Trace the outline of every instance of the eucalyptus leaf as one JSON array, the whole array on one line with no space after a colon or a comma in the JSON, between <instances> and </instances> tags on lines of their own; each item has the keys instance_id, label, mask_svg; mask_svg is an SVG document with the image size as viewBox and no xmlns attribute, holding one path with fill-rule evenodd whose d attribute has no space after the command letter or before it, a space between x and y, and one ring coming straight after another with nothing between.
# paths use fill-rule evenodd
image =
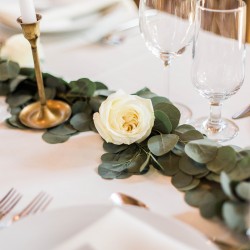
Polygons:
<instances>
[{"instance_id":1,"label":"eucalyptus leaf","mask_svg":"<svg viewBox=\"0 0 250 250\"><path fill-rule=\"evenodd\" d=\"M248 156L242 157L241 155L241 158L237 163L235 167L228 174L231 180L238 181L246 180L246 179L250 178L250 157Z\"/></svg>"},{"instance_id":2,"label":"eucalyptus leaf","mask_svg":"<svg viewBox=\"0 0 250 250\"><path fill-rule=\"evenodd\" d=\"M153 107L156 112L157 110L162 111L168 116L171 122L172 126L172 130L176 130L174 129L178 126L180 118L180 112L173 104L167 103L160 103Z\"/></svg>"},{"instance_id":3,"label":"eucalyptus leaf","mask_svg":"<svg viewBox=\"0 0 250 250\"><path fill-rule=\"evenodd\" d=\"M99 165L98 169L98 173L102 178L107 179L113 179L118 178L121 174L125 174L126 172L125 170L124 173L118 171L112 170L110 170L110 165L106 163L103 163ZM126 177L129 176L131 175L126 175Z\"/></svg>"},{"instance_id":4,"label":"eucalyptus leaf","mask_svg":"<svg viewBox=\"0 0 250 250\"><path fill-rule=\"evenodd\" d=\"M124 144L120 145L116 145L111 143L104 142L103 145L104 150L110 153L118 153L128 148L129 146Z\"/></svg>"},{"instance_id":5,"label":"eucalyptus leaf","mask_svg":"<svg viewBox=\"0 0 250 250\"><path fill-rule=\"evenodd\" d=\"M234 150L231 146L223 146L219 148L218 149L217 154L214 160L213 160L207 164L207 168L211 171L218 174L222 171L229 172L235 167L237 158L236 156L236 152Z\"/></svg>"},{"instance_id":6,"label":"eucalyptus leaf","mask_svg":"<svg viewBox=\"0 0 250 250\"><path fill-rule=\"evenodd\" d=\"M55 144L62 143L66 141L70 138L70 135L61 135L53 134L49 132L45 132L42 136L43 140L51 144Z\"/></svg>"},{"instance_id":7,"label":"eucalyptus leaf","mask_svg":"<svg viewBox=\"0 0 250 250\"><path fill-rule=\"evenodd\" d=\"M98 112L100 107L102 103L106 98L102 96L94 96L96 97L91 97L90 101L89 103L93 111L94 112Z\"/></svg>"},{"instance_id":8,"label":"eucalyptus leaf","mask_svg":"<svg viewBox=\"0 0 250 250\"><path fill-rule=\"evenodd\" d=\"M199 163L207 163L211 161L216 157L218 149L218 144L215 142L211 140L205 139L200 139L202 140L197 140L189 142L185 147L185 151L187 155L195 161Z\"/></svg>"},{"instance_id":9,"label":"eucalyptus leaf","mask_svg":"<svg viewBox=\"0 0 250 250\"><path fill-rule=\"evenodd\" d=\"M74 115L78 113L83 113L83 111L87 108L87 104L88 105L86 101L78 100L80 101L77 101L73 104L71 108L72 110L72 114Z\"/></svg>"},{"instance_id":10,"label":"eucalyptus leaf","mask_svg":"<svg viewBox=\"0 0 250 250\"><path fill-rule=\"evenodd\" d=\"M21 123L17 115L12 115L11 117L6 120L8 125L14 128L25 129L27 129L27 127Z\"/></svg>"},{"instance_id":11,"label":"eucalyptus leaf","mask_svg":"<svg viewBox=\"0 0 250 250\"><path fill-rule=\"evenodd\" d=\"M244 233L247 229L247 223L246 223L250 215L249 212L249 205L247 204L243 205L240 203L229 202L225 202L223 205L222 209L223 217L228 227L238 232Z\"/></svg>"},{"instance_id":12,"label":"eucalyptus leaf","mask_svg":"<svg viewBox=\"0 0 250 250\"><path fill-rule=\"evenodd\" d=\"M63 124L62 124L56 127L49 129L48 130L49 133L57 135L71 135L76 133L77 131L77 130L73 128L70 124L65 123Z\"/></svg>"},{"instance_id":13,"label":"eucalyptus leaf","mask_svg":"<svg viewBox=\"0 0 250 250\"><path fill-rule=\"evenodd\" d=\"M161 156L167 153L173 149L178 141L178 136L173 134L160 134L162 135L158 135L151 137L148 141L148 147L151 152L155 155L157 156Z\"/></svg>"},{"instance_id":14,"label":"eucalyptus leaf","mask_svg":"<svg viewBox=\"0 0 250 250\"><path fill-rule=\"evenodd\" d=\"M160 103L170 103L171 104L170 100L168 98L160 96L155 96L151 98L152 104L154 106L155 106Z\"/></svg>"},{"instance_id":15,"label":"eucalyptus leaf","mask_svg":"<svg viewBox=\"0 0 250 250\"><path fill-rule=\"evenodd\" d=\"M179 134L183 134L189 131L195 130L195 128L191 125L187 124L183 124L179 126L175 129L174 133L175 132Z\"/></svg>"},{"instance_id":16,"label":"eucalyptus leaf","mask_svg":"<svg viewBox=\"0 0 250 250\"><path fill-rule=\"evenodd\" d=\"M172 178L171 183L177 188L184 188L190 185L192 182L194 178L190 175L188 175L181 171L178 171L177 174L175 174Z\"/></svg>"},{"instance_id":17,"label":"eucalyptus leaf","mask_svg":"<svg viewBox=\"0 0 250 250\"><path fill-rule=\"evenodd\" d=\"M82 132L89 131L89 125L92 120L92 117L84 113L79 113L75 115L71 118L70 123L73 127L74 128L79 131Z\"/></svg>"},{"instance_id":18,"label":"eucalyptus leaf","mask_svg":"<svg viewBox=\"0 0 250 250\"><path fill-rule=\"evenodd\" d=\"M237 195L237 196L246 201L250 202L250 182L242 182L240 183L236 186L235 191Z\"/></svg>"},{"instance_id":19,"label":"eucalyptus leaf","mask_svg":"<svg viewBox=\"0 0 250 250\"><path fill-rule=\"evenodd\" d=\"M158 158L157 160L159 164L161 169L165 175L170 176L172 176L176 174L179 170L179 163L180 157L177 156L171 152L169 152L169 153Z\"/></svg>"},{"instance_id":20,"label":"eucalyptus leaf","mask_svg":"<svg viewBox=\"0 0 250 250\"><path fill-rule=\"evenodd\" d=\"M179 188L179 190L184 192L187 191L194 189L198 186L199 186L200 182L201 182L200 179L194 178L193 178L192 182L187 186L183 188Z\"/></svg>"},{"instance_id":21,"label":"eucalyptus leaf","mask_svg":"<svg viewBox=\"0 0 250 250\"><path fill-rule=\"evenodd\" d=\"M185 173L191 175L197 175L207 173L208 171L206 167L206 165L198 163L193 160L187 156L184 156L180 159L179 164L179 168Z\"/></svg>"},{"instance_id":22,"label":"eucalyptus leaf","mask_svg":"<svg viewBox=\"0 0 250 250\"><path fill-rule=\"evenodd\" d=\"M11 92L15 91L19 84L23 81L27 79L27 76L19 75L18 76L10 81L9 87Z\"/></svg>"},{"instance_id":23,"label":"eucalyptus leaf","mask_svg":"<svg viewBox=\"0 0 250 250\"><path fill-rule=\"evenodd\" d=\"M172 130L172 126L171 122L169 118L163 111L157 110L155 112L155 120L153 129L158 131L164 134L169 134Z\"/></svg>"},{"instance_id":24,"label":"eucalyptus leaf","mask_svg":"<svg viewBox=\"0 0 250 250\"><path fill-rule=\"evenodd\" d=\"M188 191L185 194L185 201L191 206L196 207L200 207L203 201L203 199L205 195L208 191L208 190L201 188L196 188L196 189Z\"/></svg>"},{"instance_id":25,"label":"eucalyptus leaf","mask_svg":"<svg viewBox=\"0 0 250 250\"><path fill-rule=\"evenodd\" d=\"M206 179L212 181L219 183L220 183L220 175L213 173L210 172L207 176L206 174Z\"/></svg>"},{"instance_id":26,"label":"eucalyptus leaf","mask_svg":"<svg viewBox=\"0 0 250 250\"><path fill-rule=\"evenodd\" d=\"M10 87L8 83L4 82L0 82L0 96L4 96L8 95L10 91Z\"/></svg>"},{"instance_id":27,"label":"eucalyptus leaf","mask_svg":"<svg viewBox=\"0 0 250 250\"><path fill-rule=\"evenodd\" d=\"M212 218L217 215L218 211L220 210L219 206L220 206L223 204L219 201L218 201L215 194L211 192L206 192L203 197L201 202L199 206L201 215L205 218Z\"/></svg>"},{"instance_id":28,"label":"eucalyptus leaf","mask_svg":"<svg viewBox=\"0 0 250 250\"><path fill-rule=\"evenodd\" d=\"M96 90L104 90L109 88L103 83L101 82L94 82L96 86Z\"/></svg>"},{"instance_id":29,"label":"eucalyptus leaf","mask_svg":"<svg viewBox=\"0 0 250 250\"><path fill-rule=\"evenodd\" d=\"M19 66L16 62L10 61L2 61L0 64L0 81L5 81L9 79L13 79L13 78L17 77L20 71L20 67Z\"/></svg>"},{"instance_id":30,"label":"eucalyptus leaf","mask_svg":"<svg viewBox=\"0 0 250 250\"><path fill-rule=\"evenodd\" d=\"M151 99L152 98L158 95L154 94L156 93L151 92L151 90L147 88L144 88L140 90L133 94L136 95L137 95L143 98Z\"/></svg>"},{"instance_id":31,"label":"eucalyptus leaf","mask_svg":"<svg viewBox=\"0 0 250 250\"><path fill-rule=\"evenodd\" d=\"M220 176L220 180L222 188L224 192L229 198L233 200L237 200L237 197L235 197L234 192L234 190L232 188L231 181L227 174L224 172L222 172Z\"/></svg>"},{"instance_id":32,"label":"eucalyptus leaf","mask_svg":"<svg viewBox=\"0 0 250 250\"><path fill-rule=\"evenodd\" d=\"M33 98L33 97L30 93L22 91L18 91L13 94L8 96L6 100L6 101L12 109L12 107L17 107L25 104Z\"/></svg>"},{"instance_id":33,"label":"eucalyptus leaf","mask_svg":"<svg viewBox=\"0 0 250 250\"><path fill-rule=\"evenodd\" d=\"M72 93L80 95L89 97L93 96L96 89L96 87L95 83L86 78L85 78L78 79L80 80L70 82L69 85L71 88L70 93Z\"/></svg>"},{"instance_id":34,"label":"eucalyptus leaf","mask_svg":"<svg viewBox=\"0 0 250 250\"><path fill-rule=\"evenodd\" d=\"M190 130L184 133L179 133L176 131L175 130L175 134L177 134L182 142L185 143L187 143L194 140L204 139L204 138L203 134L196 130Z\"/></svg>"}]
</instances>

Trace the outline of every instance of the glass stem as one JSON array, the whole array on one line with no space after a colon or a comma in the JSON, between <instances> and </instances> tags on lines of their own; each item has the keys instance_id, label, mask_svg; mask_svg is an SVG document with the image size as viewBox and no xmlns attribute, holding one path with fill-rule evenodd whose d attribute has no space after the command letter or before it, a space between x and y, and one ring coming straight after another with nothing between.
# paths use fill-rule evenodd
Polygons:
<instances>
[{"instance_id":1,"label":"glass stem","mask_svg":"<svg viewBox=\"0 0 250 250\"><path fill-rule=\"evenodd\" d=\"M171 96L170 98L170 72L171 74L170 69L170 65L168 61L165 61L164 64L164 71L166 72L165 76L166 74L166 88L165 92L166 91L165 95L170 101Z\"/></svg>"},{"instance_id":2,"label":"glass stem","mask_svg":"<svg viewBox=\"0 0 250 250\"><path fill-rule=\"evenodd\" d=\"M216 133L220 132L223 128L222 120L221 115L222 104L219 102L210 102L210 115L208 120L206 124L206 129L212 132L212 133Z\"/></svg>"}]
</instances>

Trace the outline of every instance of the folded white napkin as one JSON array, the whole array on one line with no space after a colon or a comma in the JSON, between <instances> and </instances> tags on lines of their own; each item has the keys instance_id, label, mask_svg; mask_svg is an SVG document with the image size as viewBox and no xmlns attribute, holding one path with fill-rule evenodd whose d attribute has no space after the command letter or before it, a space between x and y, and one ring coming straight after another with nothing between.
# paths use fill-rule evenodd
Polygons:
<instances>
[{"instance_id":1,"label":"folded white napkin","mask_svg":"<svg viewBox=\"0 0 250 250\"><path fill-rule=\"evenodd\" d=\"M147 250L164 250L168 249L175 250L194 250L196 249L171 237L162 233L150 225L142 221L130 214L118 208L114 208L100 219L88 227L71 238L62 243L53 250L74 250L85 249L84 247L95 250L136 250L140 249Z\"/></svg>"},{"instance_id":2,"label":"folded white napkin","mask_svg":"<svg viewBox=\"0 0 250 250\"><path fill-rule=\"evenodd\" d=\"M132 1L128 0L79 0L77 1L70 1L69 3L61 5L57 5L53 8L49 8L48 10L42 12L42 20L40 24L41 32L48 33L81 30L85 29L89 27L99 19L103 16L102 10L106 8L115 6L117 4L124 2L129 2L130 6L134 11L136 7ZM20 25L16 21L17 17L21 16L19 8L18 1L13 1L9 3L6 1L0 5L0 22L9 27L20 30Z\"/></svg>"}]
</instances>

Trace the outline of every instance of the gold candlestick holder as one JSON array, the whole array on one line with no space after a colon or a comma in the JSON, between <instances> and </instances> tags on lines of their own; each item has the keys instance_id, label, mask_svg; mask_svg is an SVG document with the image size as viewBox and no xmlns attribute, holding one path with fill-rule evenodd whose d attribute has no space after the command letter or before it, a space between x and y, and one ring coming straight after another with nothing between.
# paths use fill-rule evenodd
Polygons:
<instances>
[{"instance_id":1,"label":"gold candlestick holder","mask_svg":"<svg viewBox=\"0 0 250 250\"><path fill-rule=\"evenodd\" d=\"M46 100L45 92L44 87L39 58L37 47L37 40L40 35L39 22L43 16L37 14L37 22L29 24L24 24L21 17L18 18L17 21L21 26L23 31L24 36L29 42L31 46L34 63L37 84L39 97L40 101L27 105L20 113L19 118L22 123L27 126L31 128L39 129L43 129L53 127L62 123L69 119L71 113L71 109L69 105L61 101L55 100Z\"/></svg>"}]
</instances>

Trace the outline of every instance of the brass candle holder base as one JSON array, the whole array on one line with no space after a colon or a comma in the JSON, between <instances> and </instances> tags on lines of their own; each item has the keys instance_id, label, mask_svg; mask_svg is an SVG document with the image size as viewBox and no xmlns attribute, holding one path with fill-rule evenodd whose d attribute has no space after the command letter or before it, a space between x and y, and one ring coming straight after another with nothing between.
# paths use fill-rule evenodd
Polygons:
<instances>
[{"instance_id":1,"label":"brass candle holder base","mask_svg":"<svg viewBox=\"0 0 250 250\"><path fill-rule=\"evenodd\" d=\"M42 107L40 102L36 102L29 105L24 108L21 112L19 116L20 121L25 125L32 128L37 129L41 129L53 127L58 125L69 119L69 118L71 114L71 110L70 106L61 101L53 100L49 100L45 103L47 104L43 106Z\"/></svg>"},{"instance_id":2,"label":"brass candle holder base","mask_svg":"<svg viewBox=\"0 0 250 250\"><path fill-rule=\"evenodd\" d=\"M37 40L40 35L39 25L39 21L42 19L41 15L37 14L37 22L29 24L24 24L20 16L16 21L21 25L23 32L24 36L29 42L31 46L33 58L39 97L40 101L31 104L25 107L20 113L19 118L21 122L28 127L38 129L43 129L53 127L62 123L69 119L71 113L71 109L69 105L61 101L55 100L46 100L44 87L40 64L37 47Z\"/></svg>"}]
</instances>

